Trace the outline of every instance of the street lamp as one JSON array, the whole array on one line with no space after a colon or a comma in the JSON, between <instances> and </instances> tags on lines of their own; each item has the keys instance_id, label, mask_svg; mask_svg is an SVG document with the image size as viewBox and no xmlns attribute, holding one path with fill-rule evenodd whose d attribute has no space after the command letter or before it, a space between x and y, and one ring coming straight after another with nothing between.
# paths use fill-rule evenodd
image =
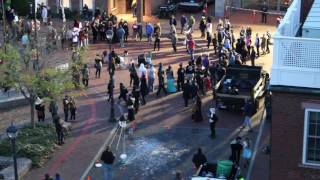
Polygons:
<instances>
[{"instance_id":1,"label":"street lamp","mask_svg":"<svg viewBox=\"0 0 320 180\"><path fill-rule=\"evenodd\" d=\"M15 127L12 123L11 126L6 129L8 130L6 130L8 138L11 140L12 146L13 155L14 169L15 180L18 180L17 162L16 153L16 138L18 134L18 129L17 131L16 125Z\"/></svg>"},{"instance_id":2,"label":"street lamp","mask_svg":"<svg viewBox=\"0 0 320 180\"><path fill-rule=\"evenodd\" d=\"M109 50L111 53L111 47L112 41L114 34L113 30L112 29L108 29L110 30L107 30L106 35L106 37L109 43Z\"/></svg>"},{"instance_id":3,"label":"street lamp","mask_svg":"<svg viewBox=\"0 0 320 180\"><path fill-rule=\"evenodd\" d=\"M111 74L110 79L108 86L112 86L110 88L110 92L109 92L111 95L111 102L110 111L110 115L109 122L116 122L115 116L114 105L114 98L113 94L114 86L113 74L112 76Z\"/></svg>"}]
</instances>

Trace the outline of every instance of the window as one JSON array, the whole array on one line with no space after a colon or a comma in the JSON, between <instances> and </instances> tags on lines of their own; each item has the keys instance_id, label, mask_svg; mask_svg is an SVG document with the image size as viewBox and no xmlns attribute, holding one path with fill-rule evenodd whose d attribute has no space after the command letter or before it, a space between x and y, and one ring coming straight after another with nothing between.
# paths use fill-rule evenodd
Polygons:
<instances>
[{"instance_id":1,"label":"window","mask_svg":"<svg viewBox=\"0 0 320 180\"><path fill-rule=\"evenodd\" d=\"M303 164L320 166L320 109L305 109L304 133L303 152Z\"/></svg>"}]
</instances>

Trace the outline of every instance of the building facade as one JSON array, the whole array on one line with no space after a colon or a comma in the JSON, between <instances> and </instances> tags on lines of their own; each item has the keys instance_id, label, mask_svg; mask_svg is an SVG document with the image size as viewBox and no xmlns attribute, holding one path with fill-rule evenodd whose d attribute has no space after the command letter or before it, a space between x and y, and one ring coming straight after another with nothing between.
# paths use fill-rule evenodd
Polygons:
<instances>
[{"instance_id":1,"label":"building facade","mask_svg":"<svg viewBox=\"0 0 320 180\"><path fill-rule=\"evenodd\" d=\"M305 38L300 32L305 20L314 4L319 4L320 0L294 0L289 8L274 37L273 65L272 66L270 88L272 92L272 109L271 142L270 175L270 180L299 180L303 179L310 180L320 180L320 39L314 38Z\"/></svg>"}]
</instances>

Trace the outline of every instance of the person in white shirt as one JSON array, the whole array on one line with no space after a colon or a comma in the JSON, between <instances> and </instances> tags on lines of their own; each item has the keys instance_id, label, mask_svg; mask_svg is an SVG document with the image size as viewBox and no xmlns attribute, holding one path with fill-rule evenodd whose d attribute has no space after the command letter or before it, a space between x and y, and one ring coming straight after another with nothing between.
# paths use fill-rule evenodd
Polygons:
<instances>
[{"instance_id":1,"label":"person in white shirt","mask_svg":"<svg viewBox=\"0 0 320 180\"><path fill-rule=\"evenodd\" d=\"M79 28L75 27L74 27L72 31L72 41L73 47L78 47L79 45Z\"/></svg>"},{"instance_id":2,"label":"person in white shirt","mask_svg":"<svg viewBox=\"0 0 320 180\"><path fill-rule=\"evenodd\" d=\"M48 11L46 6L42 5L42 7L41 16L44 24L47 24L47 19L48 21L47 14L48 16Z\"/></svg>"}]
</instances>

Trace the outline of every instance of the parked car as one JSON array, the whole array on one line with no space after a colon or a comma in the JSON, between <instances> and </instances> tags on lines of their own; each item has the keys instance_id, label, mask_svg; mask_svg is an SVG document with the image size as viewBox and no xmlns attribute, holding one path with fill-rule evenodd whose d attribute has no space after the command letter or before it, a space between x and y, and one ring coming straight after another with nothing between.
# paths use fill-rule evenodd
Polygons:
<instances>
[{"instance_id":1,"label":"parked car","mask_svg":"<svg viewBox=\"0 0 320 180\"><path fill-rule=\"evenodd\" d=\"M179 9L181 9L183 11L201 11L203 8L205 3L207 2L209 4L214 2L214 0L181 0L179 3Z\"/></svg>"},{"instance_id":2,"label":"parked car","mask_svg":"<svg viewBox=\"0 0 320 180\"><path fill-rule=\"evenodd\" d=\"M169 1L168 0L167 4L161 5L159 8L159 12L158 17L161 18L169 18L176 13L177 7L176 3Z\"/></svg>"}]
</instances>

